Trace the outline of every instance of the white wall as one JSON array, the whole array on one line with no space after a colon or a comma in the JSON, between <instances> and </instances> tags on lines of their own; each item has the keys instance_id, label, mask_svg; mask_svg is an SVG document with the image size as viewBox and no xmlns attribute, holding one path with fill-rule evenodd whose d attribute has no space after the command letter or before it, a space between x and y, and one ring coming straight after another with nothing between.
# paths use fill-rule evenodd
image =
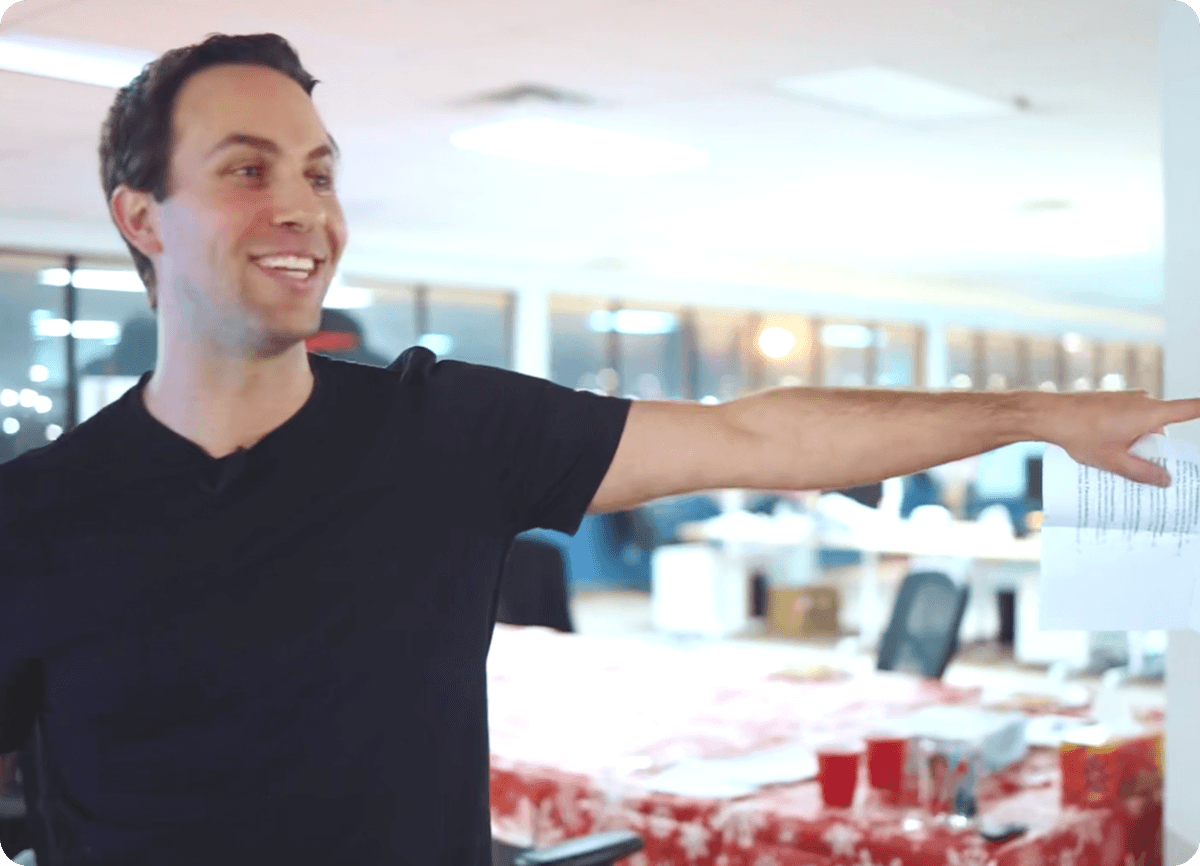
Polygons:
<instances>
[{"instance_id":1,"label":"white wall","mask_svg":"<svg viewBox=\"0 0 1200 866\"><path fill-rule=\"evenodd\" d=\"M1168 398L1200 395L1200 342L1194 338L1200 330L1200 23L1192 9L1177 0L1159 0L1159 42L1163 100L1163 160L1166 215L1165 276L1165 393ZM1200 847L1200 636L1188 630L1171 633L1167 661L1167 697L1165 865L1176 866L1192 858ZM1171 436L1200 443L1200 425L1193 423L1172 429Z\"/></svg>"}]
</instances>

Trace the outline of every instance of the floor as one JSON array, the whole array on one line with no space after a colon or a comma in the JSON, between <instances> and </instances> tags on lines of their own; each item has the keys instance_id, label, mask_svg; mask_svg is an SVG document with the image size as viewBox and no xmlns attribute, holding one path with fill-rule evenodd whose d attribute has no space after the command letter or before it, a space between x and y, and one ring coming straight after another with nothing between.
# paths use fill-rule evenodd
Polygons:
<instances>
[{"instance_id":1,"label":"floor","mask_svg":"<svg viewBox=\"0 0 1200 866\"><path fill-rule=\"evenodd\" d=\"M836 663L851 670L866 671L874 667L874 654L860 651L853 643L832 639L802 640L769 635L759 626L743 636L724 639L684 638L657 633L652 624L649 593L628 591L576 592L571 603L574 626L580 634L613 637L686 647L703 652L718 652L725 656L734 654L754 660L775 659L781 666L789 664ZM976 642L963 648L947 668L944 680L953 685L983 687L986 696L1030 691L1039 693L1050 686L1049 671L1043 667L1021 665L1013 660L1011 649L994 642ZM1126 681L1119 686L1118 692L1128 706L1141 709L1166 708L1166 691L1162 681ZM1101 681L1099 676L1075 675L1068 679L1066 686L1094 691Z\"/></svg>"}]
</instances>

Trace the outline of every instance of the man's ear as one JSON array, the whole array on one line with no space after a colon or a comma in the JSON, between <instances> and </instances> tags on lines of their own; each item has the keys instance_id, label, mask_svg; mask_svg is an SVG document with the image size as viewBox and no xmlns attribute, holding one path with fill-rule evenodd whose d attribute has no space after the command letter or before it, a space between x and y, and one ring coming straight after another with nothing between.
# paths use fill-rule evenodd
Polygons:
<instances>
[{"instance_id":1,"label":"man's ear","mask_svg":"<svg viewBox=\"0 0 1200 866\"><path fill-rule=\"evenodd\" d=\"M147 257L158 254L164 250L153 206L152 193L133 190L123 184L114 191L110 200L110 207L113 218L120 232L127 241Z\"/></svg>"}]
</instances>

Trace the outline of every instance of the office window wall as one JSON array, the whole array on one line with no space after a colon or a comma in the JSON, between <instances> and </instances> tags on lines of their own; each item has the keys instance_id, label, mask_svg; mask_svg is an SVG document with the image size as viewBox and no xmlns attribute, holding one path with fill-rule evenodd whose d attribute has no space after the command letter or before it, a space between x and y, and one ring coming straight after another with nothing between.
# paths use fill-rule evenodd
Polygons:
<instances>
[{"instance_id":1,"label":"office window wall","mask_svg":"<svg viewBox=\"0 0 1200 866\"><path fill-rule=\"evenodd\" d=\"M43 285L39 280L40 271L61 265L58 258L0 255L0 463L29 450L47 445L61 434L67 425L67 366L65 336L56 336L64 317L62 288Z\"/></svg>"},{"instance_id":2,"label":"office window wall","mask_svg":"<svg viewBox=\"0 0 1200 866\"><path fill-rule=\"evenodd\" d=\"M749 384L754 389L788 386L816 386L821 384L821 348L817 342L819 327L808 315L769 312L751 315L743 332L751 338L744 343L743 350L747 355L747 366L751 372Z\"/></svg>"},{"instance_id":3,"label":"office window wall","mask_svg":"<svg viewBox=\"0 0 1200 866\"><path fill-rule=\"evenodd\" d=\"M644 399L681 399L685 397L685 373L689 360L685 355L685 345L691 342L691 317L689 312L678 306L659 303L647 304L628 302L616 315L612 323L617 328L618 368L622 384L620 393Z\"/></svg>"},{"instance_id":4,"label":"office window wall","mask_svg":"<svg viewBox=\"0 0 1200 866\"><path fill-rule=\"evenodd\" d=\"M752 339L748 332L752 325L748 311L703 308L693 311L692 318L695 338L694 381L693 399L726 402L744 394L750 388L746 346Z\"/></svg>"},{"instance_id":5,"label":"office window wall","mask_svg":"<svg viewBox=\"0 0 1200 866\"><path fill-rule=\"evenodd\" d=\"M1158 345L1093 340L1076 333L1065 333L1058 337L991 332L952 327L946 331L949 356L950 387L978 390L999 390L1029 388L1060 392L1072 392L1096 390L1144 389L1154 396L1162 395L1162 352Z\"/></svg>"},{"instance_id":6,"label":"office window wall","mask_svg":"<svg viewBox=\"0 0 1200 866\"><path fill-rule=\"evenodd\" d=\"M439 356L473 363L511 369L513 356L512 343L513 300L511 293L465 289L431 288L428 292L428 321L425 342L438 344L435 348L446 348Z\"/></svg>"},{"instance_id":7,"label":"office window wall","mask_svg":"<svg viewBox=\"0 0 1200 866\"><path fill-rule=\"evenodd\" d=\"M876 327L877 345L873 377L867 383L873 386L884 388L902 388L923 387L925 382L924 359L926 334L924 328L917 324L884 324Z\"/></svg>"},{"instance_id":8,"label":"office window wall","mask_svg":"<svg viewBox=\"0 0 1200 866\"><path fill-rule=\"evenodd\" d=\"M130 260L120 256L76 258L74 327L68 326L65 302L66 256L0 253L0 463L53 440L71 426L69 408L68 343L72 343L76 401L75 423L82 423L128 390L144 372L154 369L157 357L157 321ZM348 353L328 352L336 357L384 366L413 344L425 343L442 357L507 368L513 367L512 294L504 291L415 286L376 280L357 280L351 275L344 295L331 288L330 300L337 330L348 325L362 332L362 346Z\"/></svg>"},{"instance_id":9,"label":"office window wall","mask_svg":"<svg viewBox=\"0 0 1200 866\"><path fill-rule=\"evenodd\" d=\"M832 387L863 387L875 380L878 354L881 342L886 339L876 324L847 319L823 319L820 324L818 333L823 359L823 384Z\"/></svg>"},{"instance_id":10,"label":"office window wall","mask_svg":"<svg viewBox=\"0 0 1200 866\"><path fill-rule=\"evenodd\" d=\"M608 312L612 303L609 299L597 296L553 295L550 302L550 380L566 387L602 391L609 394L616 394L621 384L617 379L616 371L610 368L616 352L615 334L592 328L592 314Z\"/></svg>"},{"instance_id":11,"label":"office window wall","mask_svg":"<svg viewBox=\"0 0 1200 866\"><path fill-rule=\"evenodd\" d=\"M1061 341L1050 337L1036 336L1026 338L1030 367L1030 383L1029 387L1047 391L1058 391L1061 378L1065 378L1064 357Z\"/></svg>"},{"instance_id":12,"label":"office window wall","mask_svg":"<svg viewBox=\"0 0 1200 866\"><path fill-rule=\"evenodd\" d=\"M974 333L967 328L945 328L944 334L947 350L947 384L953 389L971 389L979 386L976 359L976 342Z\"/></svg>"}]
</instances>

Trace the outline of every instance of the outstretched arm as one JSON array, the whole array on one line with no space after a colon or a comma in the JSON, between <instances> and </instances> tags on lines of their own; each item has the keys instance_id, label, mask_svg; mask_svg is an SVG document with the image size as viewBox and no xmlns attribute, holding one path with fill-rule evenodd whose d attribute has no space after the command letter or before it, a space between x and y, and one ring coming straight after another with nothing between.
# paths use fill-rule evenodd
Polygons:
<instances>
[{"instance_id":1,"label":"outstretched arm","mask_svg":"<svg viewBox=\"0 0 1200 866\"><path fill-rule=\"evenodd\" d=\"M730 488L811 490L844 488L904 475L1020 441L1044 441L1062 446L1076 460L1144 483L1167 484L1161 469L1128 453L1142 435L1161 431L1166 425L1200 417L1200 399L1158 401L1141 392L1110 392L1062 395L1039 392L977 393L938 393L852 389L780 388L714 406L684 402L638 401L632 405L626 427L610 468L588 510L594 513L630 508L656 498L698 490Z\"/></svg>"}]
</instances>

